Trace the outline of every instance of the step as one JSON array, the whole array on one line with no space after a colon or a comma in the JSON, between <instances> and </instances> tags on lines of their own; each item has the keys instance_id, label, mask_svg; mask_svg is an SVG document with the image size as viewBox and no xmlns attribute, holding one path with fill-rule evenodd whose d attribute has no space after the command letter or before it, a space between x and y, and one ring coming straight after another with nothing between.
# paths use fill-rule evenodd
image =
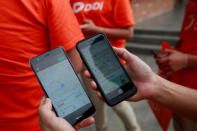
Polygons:
<instances>
[{"instance_id":1,"label":"step","mask_svg":"<svg viewBox=\"0 0 197 131\"><path fill-rule=\"evenodd\" d=\"M126 47L129 51L139 53L151 53L153 51L159 52L161 49L161 45L157 44L159 45L151 45L139 43L127 42L126 43Z\"/></svg>"},{"instance_id":2,"label":"step","mask_svg":"<svg viewBox=\"0 0 197 131\"><path fill-rule=\"evenodd\" d=\"M135 36L136 35L140 34L138 35L142 34L157 35L163 35L174 36L178 36L179 34L179 30L147 30L139 29L135 29L134 32Z\"/></svg>"},{"instance_id":3,"label":"step","mask_svg":"<svg viewBox=\"0 0 197 131\"><path fill-rule=\"evenodd\" d=\"M129 42L140 43L144 43L151 44L149 43L154 44L159 44L163 41L166 41L172 44L172 45L176 44L176 43L179 39L179 37L177 36L161 35L153 35L145 34L142 34L138 35L134 35L134 37L130 40L129 41Z\"/></svg>"}]
</instances>

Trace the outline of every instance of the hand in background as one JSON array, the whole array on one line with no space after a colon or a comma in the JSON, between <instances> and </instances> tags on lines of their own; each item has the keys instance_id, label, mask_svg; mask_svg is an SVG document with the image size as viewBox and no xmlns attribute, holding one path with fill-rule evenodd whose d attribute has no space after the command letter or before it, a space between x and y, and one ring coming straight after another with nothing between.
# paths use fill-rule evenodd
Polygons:
<instances>
[{"instance_id":1,"label":"hand in background","mask_svg":"<svg viewBox=\"0 0 197 131\"><path fill-rule=\"evenodd\" d=\"M184 56L185 54L181 52L177 51L173 49L168 49L164 52L169 54L164 57L162 57L156 61L159 67L160 71L159 70L159 75L166 77L172 74L172 73L181 69L184 68L185 64L185 56Z\"/></svg>"},{"instance_id":2,"label":"hand in background","mask_svg":"<svg viewBox=\"0 0 197 131\"><path fill-rule=\"evenodd\" d=\"M80 26L80 27L84 34L96 33L100 32L98 31L99 27L96 26L92 20L84 20L84 22L83 20L84 24Z\"/></svg>"},{"instance_id":3,"label":"hand in background","mask_svg":"<svg viewBox=\"0 0 197 131\"><path fill-rule=\"evenodd\" d=\"M125 63L124 66L129 75L136 86L137 88L137 93L133 96L128 99L130 101L137 101L143 99L151 99L151 98L156 90L154 89L152 89L158 85L155 84L157 80L157 76L152 72L151 68L136 56L130 53L125 49L121 48L114 48L114 50L120 58L121 58L126 61L126 65ZM97 89L97 86L95 82L93 80L91 83L92 88L97 91L98 96L101 98L102 98L100 93ZM84 75L88 78L90 78L90 75L88 71L86 70L84 73Z\"/></svg>"},{"instance_id":4,"label":"hand in background","mask_svg":"<svg viewBox=\"0 0 197 131\"><path fill-rule=\"evenodd\" d=\"M56 115L52 109L52 104L50 99L45 97L43 97L40 102L40 105L38 110L39 118L39 124L43 131L74 131L81 128L88 126L94 123L94 118L90 117L84 120L75 126L73 127L64 119L56 116Z\"/></svg>"}]
</instances>

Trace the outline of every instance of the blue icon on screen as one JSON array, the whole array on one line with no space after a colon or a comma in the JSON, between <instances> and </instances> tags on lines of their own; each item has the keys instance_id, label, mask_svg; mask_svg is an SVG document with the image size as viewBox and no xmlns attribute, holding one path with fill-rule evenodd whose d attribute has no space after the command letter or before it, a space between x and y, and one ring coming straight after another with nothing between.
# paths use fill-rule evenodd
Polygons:
<instances>
[{"instance_id":1,"label":"blue icon on screen","mask_svg":"<svg viewBox=\"0 0 197 131\"><path fill-rule=\"evenodd\" d=\"M61 88L64 88L64 83L61 83L60 87L61 85Z\"/></svg>"}]
</instances>

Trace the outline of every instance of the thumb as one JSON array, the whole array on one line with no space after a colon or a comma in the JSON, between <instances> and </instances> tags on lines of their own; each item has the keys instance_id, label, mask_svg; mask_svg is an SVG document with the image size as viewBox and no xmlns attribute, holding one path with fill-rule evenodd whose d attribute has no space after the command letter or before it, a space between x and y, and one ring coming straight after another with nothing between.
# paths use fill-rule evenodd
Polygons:
<instances>
[{"instance_id":1,"label":"thumb","mask_svg":"<svg viewBox=\"0 0 197 131\"><path fill-rule=\"evenodd\" d=\"M137 93L135 94L126 100L136 102L140 100L141 100L140 97L139 93Z\"/></svg>"},{"instance_id":2,"label":"thumb","mask_svg":"<svg viewBox=\"0 0 197 131\"><path fill-rule=\"evenodd\" d=\"M45 96L41 99L38 111L39 114L42 114L46 112L44 111L48 111L52 110L52 104L50 99L45 97Z\"/></svg>"}]
</instances>

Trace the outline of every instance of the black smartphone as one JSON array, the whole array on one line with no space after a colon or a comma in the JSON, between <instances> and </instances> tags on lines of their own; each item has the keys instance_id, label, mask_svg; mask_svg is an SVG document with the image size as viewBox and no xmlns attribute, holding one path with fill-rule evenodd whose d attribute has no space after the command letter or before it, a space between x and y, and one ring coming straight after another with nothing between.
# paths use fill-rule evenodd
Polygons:
<instances>
[{"instance_id":1,"label":"black smartphone","mask_svg":"<svg viewBox=\"0 0 197 131\"><path fill-rule=\"evenodd\" d=\"M160 59L159 53L152 50L151 51L151 52L153 56L156 60Z\"/></svg>"},{"instance_id":2,"label":"black smartphone","mask_svg":"<svg viewBox=\"0 0 197 131\"><path fill-rule=\"evenodd\" d=\"M114 51L110 43L105 35L101 33L98 33L77 43L77 49L80 54L81 57L90 73L97 84L100 91L103 97L108 105L113 106L117 104L131 96L135 94L137 90L135 86L125 70L118 57Z\"/></svg>"},{"instance_id":3,"label":"black smartphone","mask_svg":"<svg viewBox=\"0 0 197 131\"><path fill-rule=\"evenodd\" d=\"M47 97L51 99L54 111L56 112L57 116L61 117L67 120L71 125L75 125L76 124L85 118L89 117L90 115L94 114L95 110L95 109L91 101L84 90L80 81L74 69L63 48L62 47L58 47L54 49L31 59L30 64L39 82Z\"/></svg>"},{"instance_id":4,"label":"black smartphone","mask_svg":"<svg viewBox=\"0 0 197 131\"><path fill-rule=\"evenodd\" d=\"M158 60L162 58L167 56L168 54L169 53L164 53L156 52L152 50L151 51L151 52L155 60Z\"/></svg>"}]
</instances>

